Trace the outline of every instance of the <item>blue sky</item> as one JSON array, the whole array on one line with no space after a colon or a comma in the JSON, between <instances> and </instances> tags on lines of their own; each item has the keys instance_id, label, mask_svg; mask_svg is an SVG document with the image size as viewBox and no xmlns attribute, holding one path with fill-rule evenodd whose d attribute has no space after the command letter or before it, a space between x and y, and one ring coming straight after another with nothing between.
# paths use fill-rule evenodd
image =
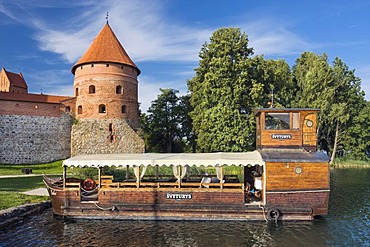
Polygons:
<instances>
[{"instance_id":1,"label":"blue sky","mask_svg":"<svg viewBox=\"0 0 370 247\"><path fill-rule=\"evenodd\" d=\"M302 52L311 51L318 54L327 53L331 62L337 57L341 58L351 69L355 69L355 75L362 79L362 88L366 93L366 100L370 99L370 1L320 0L305 1L289 0L276 1L272 0L114 0L107 1L99 0L76 1L72 0L0 0L0 66L17 73L22 72L29 86L29 92L59 95L73 95L73 76L70 71L73 64L81 57L105 23L106 12L109 12L109 24L130 56L142 72L139 78L139 100L141 104L141 110L146 111L159 92L159 88L174 88L184 95L187 91L186 81L194 76L194 70L198 65L199 59L198 55L202 45L208 41L213 32L222 27L238 27L249 36L249 44L258 55L264 54L266 59L283 59L292 66Z\"/></svg>"}]
</instances>

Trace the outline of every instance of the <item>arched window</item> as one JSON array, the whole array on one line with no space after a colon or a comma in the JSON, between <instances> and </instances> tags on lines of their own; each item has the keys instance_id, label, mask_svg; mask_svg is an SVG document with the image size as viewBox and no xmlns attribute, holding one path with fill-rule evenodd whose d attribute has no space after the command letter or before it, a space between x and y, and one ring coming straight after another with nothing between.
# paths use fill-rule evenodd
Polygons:
<instances>
[{"instance_id":1,"label":"arched window","mask_svg":"<svg viewBox=\"0 0 370 247\"><path fill-rule=\"evenodd\" d=\"M95 86L94 85L90 85L89 88L89 94L94 94L95 92Z\"/></svg>"},{"instance_id":2,"label":"arched window","mask_svg":"<svg viewBox=\"0 0 370 247\"><path fill-rule=\"evenodd\" d=\"M75 90L75 96L79 96L79 91L77 87Z\"/></svg>"},{"instance_id":3,"label":"arched window","mask_svg":"<svg viewBox=\"0 0 370 247\"><path fill-rule=\"evenodd\" d=\"M78 114L82 114L82 106L80 106L82 105L78 106L78 111L77 112Z\"/></svg>"},{"instance_id":4,"label":"arched window","mask_svg":"<svg viewBox=\"0 0 370 247\"><path fill-rule=\"evenodd\" d=\"M69 113L71 109L70 110L70 106L68 106L65 108L65 112Z\"/></svg>"},{"instance_id":5,"label":"arched window","mask_svg":"<svg viewBox=\"0 0 370 247\"><path fill-rule=\"evenodd\" d=\"M123 87L119 85L117 86L116 87L116 94L123 94Z\"/></svg>"},{"instance_id":6,"label":"arched window","mask_svg":"<svg viewBox=\"0 0 370 247\"><path fill-rule=\"evenodd\" d=\"M127 113L127 106L126 105L122 105L122 110L121 108L122 113Z\"/></svg>"},{"instance_id":7,"label":"arched window","mask_svg":"<svg viewBox=\"0 0 370 247\"><path fill-rule=\"evenodd\" d=\"M106 106L104 104L100 104L99 107L99 113L106 113Z\"/></svg>"}]
</instances>

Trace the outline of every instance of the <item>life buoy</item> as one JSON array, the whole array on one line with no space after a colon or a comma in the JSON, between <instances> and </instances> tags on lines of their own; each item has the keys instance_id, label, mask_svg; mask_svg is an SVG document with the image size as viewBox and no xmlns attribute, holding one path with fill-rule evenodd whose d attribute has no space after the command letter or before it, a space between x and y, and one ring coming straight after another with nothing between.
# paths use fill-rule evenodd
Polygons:
<instances>
[{"instance_id":1,"label":"life buoy","mask_svg":"<svg viewBox=\"0 0 370 247\"><path fill-rule=\"evenodd\" d=\"M267 213L267 217L269 221L270 219L272 222L272 220L276 221L280 218L281 214L281 213L278 209L274 208L270 208Z\"/></svg>"},{"instance_id":2,"label":"life buoy","mask_svg":"<svg viewBox=\"0 0 370 247\"><path fill-rule=\"evenodd\" d=\"M92 181L94 180L87 178L89 179L84 180L83 183L83 188L86 190L90 191L94 189L96 185L95 181Z\"/></svg>"}]
</instances>

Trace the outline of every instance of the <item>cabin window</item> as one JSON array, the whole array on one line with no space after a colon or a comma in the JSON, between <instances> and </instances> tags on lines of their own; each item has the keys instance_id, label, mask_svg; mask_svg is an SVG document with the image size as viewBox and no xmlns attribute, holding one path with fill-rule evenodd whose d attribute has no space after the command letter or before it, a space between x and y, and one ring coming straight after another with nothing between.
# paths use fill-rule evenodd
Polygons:
<instances>
[{"instance_id":1,"label":"cabin window","mask_svg":"<svg viewBox=\"0 0 370 247\"><path fill-rule=\"evenodd\" d=\"M106 113L106 106L104 104L100 104L99 107L99 113Z\"/></svg>"},{"instance_id":2,"label":"cabin window","mask_svg":"<svg viewBox=\"0 0 370 247\"><path fill-rule=\"evenodd\" d=\"M123 87L119 85L117 86L116 87L116 94L123 94Z\"/></svg>"},{"instance_id":3,"label":"cabin window","mask_svg":"<svg viewBox=\"0 0 370 247\"><path fill-rule=\"evenodd\" d=\"M265 117L265 127L266 129L277 130L286 129L290 129L290 113L267 113Z\"/></svg>"},{"instance_id":4,"label":"cabin window","mask_svg":"<svg viewBox=\"0 0 370 247\"><path fill-rule=\"evenodd\" d=\"M89 94L95 94L95 86L94 85L90 85L89 88Z\"/></svg>"},{"instance_id":5,"label":"cabin window","mask_svg":"<svg viewBox=\"0 0 370 247\"><path fill-rule=\"evenodd\" d=\"M127 106L126 105L122 105L122 108L121 109L122 113L126 113L127 111Z\"/></svg>"},{"instance_id":6,"label":"cabin window","mask_svg":"<svg viewBox=\"0 0 370 247\"><path fill-rule=\"evenodd\" d=\"M77 112L78 114L82 114L82 106L80 106L82 105L78 106L78 111Z\"/></svg>"}]
</instances>

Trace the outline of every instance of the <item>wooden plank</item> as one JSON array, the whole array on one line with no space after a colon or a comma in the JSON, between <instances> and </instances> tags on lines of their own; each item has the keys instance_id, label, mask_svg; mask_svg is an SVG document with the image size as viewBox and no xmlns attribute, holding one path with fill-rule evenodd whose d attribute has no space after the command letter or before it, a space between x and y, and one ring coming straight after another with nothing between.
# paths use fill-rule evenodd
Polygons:
<instances>
[{"instance_id":1,"label":"wooden plank","mask_svg":"<svg viewBox=\"0 0 370 247\"><path fill-rule=\"evenodd\" d=\"M327 163L266 163L266 190L284 190L307 189L316 189L329 188L329 175L328 177L329 170ZM294 170L295 166L300 166L302 169L302 174L296 174Z\"/></svg>"}]
</instances>

